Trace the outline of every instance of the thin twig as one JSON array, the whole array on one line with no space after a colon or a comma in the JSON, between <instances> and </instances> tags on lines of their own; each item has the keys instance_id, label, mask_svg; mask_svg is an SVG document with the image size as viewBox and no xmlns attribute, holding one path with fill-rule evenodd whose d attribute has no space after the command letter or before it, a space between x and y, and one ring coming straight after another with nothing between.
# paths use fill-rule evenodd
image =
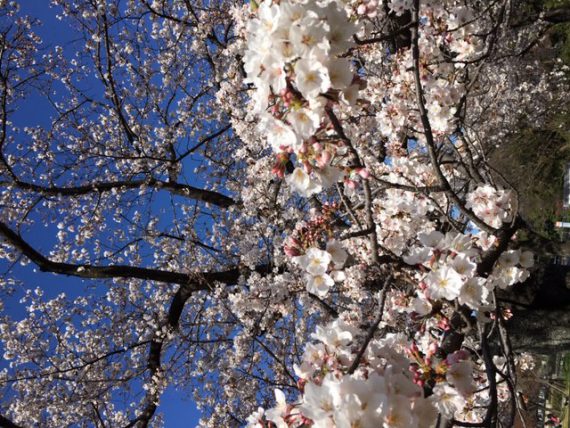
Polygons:
<instances>
[{"instance_id":1,"label":"thin twig","mask_svg":"<svg viewBox=\"0 0 570 428\"><path fill-rule=\"evenodd\" d=\"M384 282L379 298L379 313L377 318L373 324L370 328L360 349L349 369L348 372L349 375L354 373L360 363L366 349L368 345L372 339L383 317L386 295L388 290L389 284L392 278L389 274Z\"/></svg>"}]
</instances>

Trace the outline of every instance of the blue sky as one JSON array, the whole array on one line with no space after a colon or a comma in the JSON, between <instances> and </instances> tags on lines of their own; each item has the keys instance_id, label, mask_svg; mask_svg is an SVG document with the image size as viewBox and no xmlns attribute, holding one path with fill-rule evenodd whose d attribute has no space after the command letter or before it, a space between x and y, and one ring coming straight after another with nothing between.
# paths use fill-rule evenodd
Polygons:
<instances>
[{"instance_id":1,"label":"blue sky","mask_svg":"<svg viewBox=\"0 0 570 428\"><path fill-rule=\"evenodd\" d=\"M44 49L58 45L69 48L71 51L82 45L72 43L80 37L66 22L56 19L57 9L50 7L49 0L20 0L21 14L29 15L39 19L43 25L35 31L42 37ZM24 289L33 289L39 286L44 290L46 298L53 297L62 292L71 297L82 295L87 282L80 279L40 272L32 264L24 267L18 266L12 270L12 276L21 281ZM199 414L194 404L190 399L186 398L192 391L177 392L171 388L163 394L159 411L165 415L166 427L171 428L194 427L199 419ZM13 117L14 122L17 126L46 125L50 123L51 107L48 101L37 94L31 94L27 100L19 106L19 110ZM55 235L57 231L55 224L48 227L37 227L34 231L34 242L44 244L47 248L51 242L55 242ZM17 303L23 294L24 290L20 290L11 300L5 302L8 314L16 319L24 316L24 309ZM0 262L0 272L4 272L8 267L7 262ZM0 368L6 366L6 362L0 358ZM106 288L101 288L101 293L105 292Z\"/></svg>"}]
</instances>

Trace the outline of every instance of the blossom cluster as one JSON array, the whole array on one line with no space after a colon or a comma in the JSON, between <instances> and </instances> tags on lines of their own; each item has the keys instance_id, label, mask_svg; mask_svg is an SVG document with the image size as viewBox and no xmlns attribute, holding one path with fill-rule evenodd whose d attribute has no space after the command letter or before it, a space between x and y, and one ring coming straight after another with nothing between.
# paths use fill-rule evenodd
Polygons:
<instances>
[{"instance_id":1,"label":"blossom cluster","mask_svg":"<svg viewBox=\"0 0 570 428\"><path fill-rule=\"evenodd\" d=\"M295 366L300 393L298 397L291 396L289 402L282 390L275 389L275 406L268 409L259 408L248 417L248 428L263 428L270 422L279 428L304 426L329 427L380 426L388 428L405 427L432 427L438 413L447 418L458 418L474 422L482 416L481 411L488 403L489 397L486 390L476 391L478 382L485 382L485 365L481 362L473 363L471 353L464 349L449 354L443 357L436 355L442 351L435 342L419 347L401 334L387 334L382 338L372 340L367 346L363 355L357 360L361 344L360 329L349 317L340 318L324 326L318 326L312 336L316 342L307 344L301 364ZM504 364L497 360L497 365L504 368ZM502 400L506 399L501 386ZM427 399L425 391L430 391Z\"/></svg>"},{"instance_id":2,"label":"blossom cluster","mask_svg":"<svg viewBox=\"0 0 570 428\"><path fill-rule=\"evenodd\" d=\"M344 171L335 164L334 158L343 154L345 150L339 142L328 138L326 108L334 100L354 104L360 85L355 77L351 61L341 56L354 45L353 37L357 30L356 24L350 19L341 2L305 2L285 1L277 2L264 1L257 10L257 17L250 20L247 26L248 48L244 57L244 67L247 74L246 82L254 83L254 112L260 116L258 128L261 134L266 136L267 142L276 154L275 173L282 177L293 154L298 165L287 178L287 182L301 195L310 196L334 184L344 176Z\"/></svg>"},{"instance_id":3,"label":"blossom cluster","mask_svg":"<svg viewBox=\"0 0 570 428\"><path fill-rule=\"evenodd\" d=\"M348 255L341 243L331 237L332 233L331 223L334 219L334 213L337 205L324 204L320 214L314 216L310 221L298 223L293 234L286 239L284 246L284 251L291 261L303 271L307 291L321 297L326 296L330 288L337 282L344 280L344 274L341 270L347 261Z\"/></svg>"},{"instance_id":4,"label":"blossom cluster","mask_svg":"<svg viewBox=\"0 0 570 428\"><path fill-rule=\"evenodd\" d=\"M457 107L466 91L464 75L465 63L483 55L485 46L481 37L476 35L487 31L487 23L474 17L473 12L458 2L452 1L422 2L418 30L420 36L418 41L420 50L419 68L427 113L431 128L437 138L443 138L452 132L457 125ZM386 54L377 50L364 50L363 54L367 62L371 64L371 72L366 77L367 85L361 95L375 106L376 120L379 131L388 139L391 150L396 150L403 135L413 135L421 142L425 141L423 133L417 131L423 128L417 109L414 76L409 70L413 61L411 49L403 49L393 54L393 60L386 60ZM413 2L408 0L395 0L388 2L388 6L395 15L400 16L411 10Z\"/></svg>"},{"instance_id":5,"label":"blossom cluster","mask_svg":"<svg viewBox=\"0 0 570 428\"><path fill-rule=\"evenodd\" d=\"M471 208L476 215L489 225L496 228L512 220L512 202L513 196L511 191L497 189L489 185L480 185L474 191L469 193L466 198L466 207Z\"/></svg>"},{"instance_id":6,"label":"blossom cluster","mask_svg":"<svg viewBox=\"0 0 570 428\"><path fill-rule=\"evenodd\" d=\"M260 409L248 418L248 428L262 428L264 421L272 421L278 428L299 427L309 423L316 427L328 427L381 426L389 428L404 427L430 427L436 419L437 414L433 399L426 399L421 388L413 382L405 349L406 339L402 336L390 334L383 338L375 340L368 345L363 361L353 373L348 372L350 365L357 358L358 346L357 335L359 330L353 323L340 319L322 327L318 327L312 338L318 342L308 344L302 359L302 364L295 367L300 382L302 394L297 400L287 404L283 392L276 390L276 406L268 410Z\"/></svg>"},{"instance_id":7,"label":"blossom cluster","mask_svg":"<svg viewBox=\"0 0 570 428\"><path fill-rule=\"evenodd\" d=\"M415 283L408 290L386 291L388 303L381 326L397 326L400 322L413 329L410 337L386 334L365 344L362 359L353 367L364 332L360 326L341 320L316 327L315 342L307 344L301 364L294 367L299 380L299 397L289 404L283 391L275 391L277 406L268 410L260 409L248 418L249 426L261 426L268 421L279 427L295 427L310 424L319 427L382 426L430 426L438 412L445 417L477 421L490 398L486 392L474 392L487 383L484 363L470 352L460 348L447 352L442 347L443 336L450 331L450 316L458 304L478 315L494 309L493 290L525 281L533 264L532 253L511 249L504 251L489 271L479 271L485 253L495 244L495 237L476 229L469 217L460 230L456 212L475 217L493 228L502 228L513 220L513 193L483 183L472 189L465 163L477 156L457 128L459 107L466 94L466 64L484 54L484 39L476 34L488 30L488 22L475 18L471 10L452 1L422 4L417 28L419 49L418 73L435 149L463 163L463 170L442 164L435 169L426 153L430 150L418 108L412 49L401 49L388 55L380 49L364 48L358 51L367 67L356 73L344 55L356 47L353 36L370 33L354 19L373 19L384 12L375 1L351 2L345 11L337 2L263 2L248 25L245 61L246 81L254 85L254 114L260 118L257 130L276 154L273 172L301 195L310 198L344 178L343 196L371 211L366 219L351 211L355 238L339 244L326 220L302 222L285 241L285 252L305 277L306 291L326 300L364 299L365 273L351 262L367 265L373 261L373 239L387 257L400 257L409 266L408 275ZM381 185L372 201L363 198L354 181L373 178ZM410 0L392 0L386 5L391 16L404 16L413 7ZM465 202L451 206L442 180ZM338 37L330 34L342 21L348 29ZM453 231L441 232L441 222L455 225ZM361 235L364 219L372 231ZM360 128L350 123L358 115ZM329 292L337 282L339 294Z\"/></svg>"},{"instance_id":8,"label":"blossom cluster","mask_svg":"<svg viewBox=\"0 0 570 428\"><path fill-rule=\"evenodd\" d=\"M489 304L488 297L495 287L503 289L516 283L523 282L529 275L528 269L533 266L533 255L530 251L509 250L501 254L491 274L485 278L478 275L477 270L477 264L481 258L482 247L485 247L486 233L475 237L454 232L443 233L434 230L427 233L418 234L419 245L411 247L403 259L407 263L413 265L420 265L429 270L427 274L419 274L420 288L417 293L419 301L412 301L415 310L425 314L430 311L431 305L427 302L440 299L455 300L473 309L479 309Z\"/></svg>"},{"instance_id":9,"label":"blossom cluster","mask_svg":"<svg viewBox=\"0 0 570 428\"><path fill-rule=\"evenodd\" d=\"M332 240L327 243L325 251L314 247L309 248L304 255L295 257L292 260L302 269L306 272L305 277L308 292L316 294L318 296L323 297L327 295L329 290L334 284L335 280L342 280L343 276L341 272L335 270L327 274L332 263L334 269L342 268L348 256L346 252L337 241Z\"/></svg>"}]
</instances>

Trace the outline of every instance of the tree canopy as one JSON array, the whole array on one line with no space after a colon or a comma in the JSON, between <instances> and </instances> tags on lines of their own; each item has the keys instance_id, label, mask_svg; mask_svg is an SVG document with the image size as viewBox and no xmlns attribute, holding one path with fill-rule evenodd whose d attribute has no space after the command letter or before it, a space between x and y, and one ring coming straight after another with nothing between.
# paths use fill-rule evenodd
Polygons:
<instances>
[{"instance_id":1,"label":"tree canopy","mask_svg":"<svg viewBox=\"0 0 570 428\"><path fill-rule=\"evenodd\" d=\"M570 298L533 308L535 290L552 277L536 264L527 237L543 242L537 206L561 196L560 166L567 158L569 4L526 0L269 0L245 2L225 0L52 0L53 10L73 37L62 47L43 43L37 34L39 19L23 14L16 1L0 0L0 255L4 272L1 282L0 349L5 363L0 371L0 427L145 427L162 425L161 395L168 386L192 392L204 427L387 427L513 426L525 403L516 377L531 366L532 357L516 344L537 333L525 321L552 320L561 331L565 323L550 310L570 304ZM74 278L68 291L53 296L48 284L31 284L22 277L23 268ZM51 108L22 117L38 99ZM552 185L537 201L528 196ZM526 319L519 309L538 310ZM543 151L534 171L527 167Z\"/></svg>"}]
</instances>

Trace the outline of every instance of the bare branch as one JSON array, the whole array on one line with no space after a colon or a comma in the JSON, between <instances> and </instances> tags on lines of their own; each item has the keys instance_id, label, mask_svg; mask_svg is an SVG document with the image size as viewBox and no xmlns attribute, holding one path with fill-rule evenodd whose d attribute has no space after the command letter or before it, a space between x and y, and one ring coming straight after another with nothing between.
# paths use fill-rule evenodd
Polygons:
<instances>
[{"instance_id":1,"label":"bare branch","mask_svg":"<svg viewBox=\"0 0 570 428\"><path fill-rule=\"evenodd\" d=\"M132 278L185 285L192 281L193 275L163 270L124 265L96 266L87 264L75 264L56 262L48 259L35 249L3 222L0 222L0 232L9 243L20 251L43 271L90 279L100 278ZM233 268L225 271L200 273L205 281L210 282L234 283L238 280L240 273L239 268ZM207 290L206 286L203 284L201 290Z\"/></svg>"},{"instance_id":2,"label":"bare branch","mask_svg":"<svg viewBox=\"0 0 570 428\"><path fill-rule=\"evenodd\" d=\"M0 185L13 186L23 190L27 190L39 193L46 196L79 196L94 193L100 193L123 189L139 189L146 186L160 190L163 189L171 192L174 194L201 201L225 208L235 204L233 199L220 193L208 190L198 188L188 185L175 182L157 180L153 178L148 179L119 181L107 182L97 182L90 184L71 187L44 186L17 180L13 182L0 182Z\"/></svg>"}]
</instances>

